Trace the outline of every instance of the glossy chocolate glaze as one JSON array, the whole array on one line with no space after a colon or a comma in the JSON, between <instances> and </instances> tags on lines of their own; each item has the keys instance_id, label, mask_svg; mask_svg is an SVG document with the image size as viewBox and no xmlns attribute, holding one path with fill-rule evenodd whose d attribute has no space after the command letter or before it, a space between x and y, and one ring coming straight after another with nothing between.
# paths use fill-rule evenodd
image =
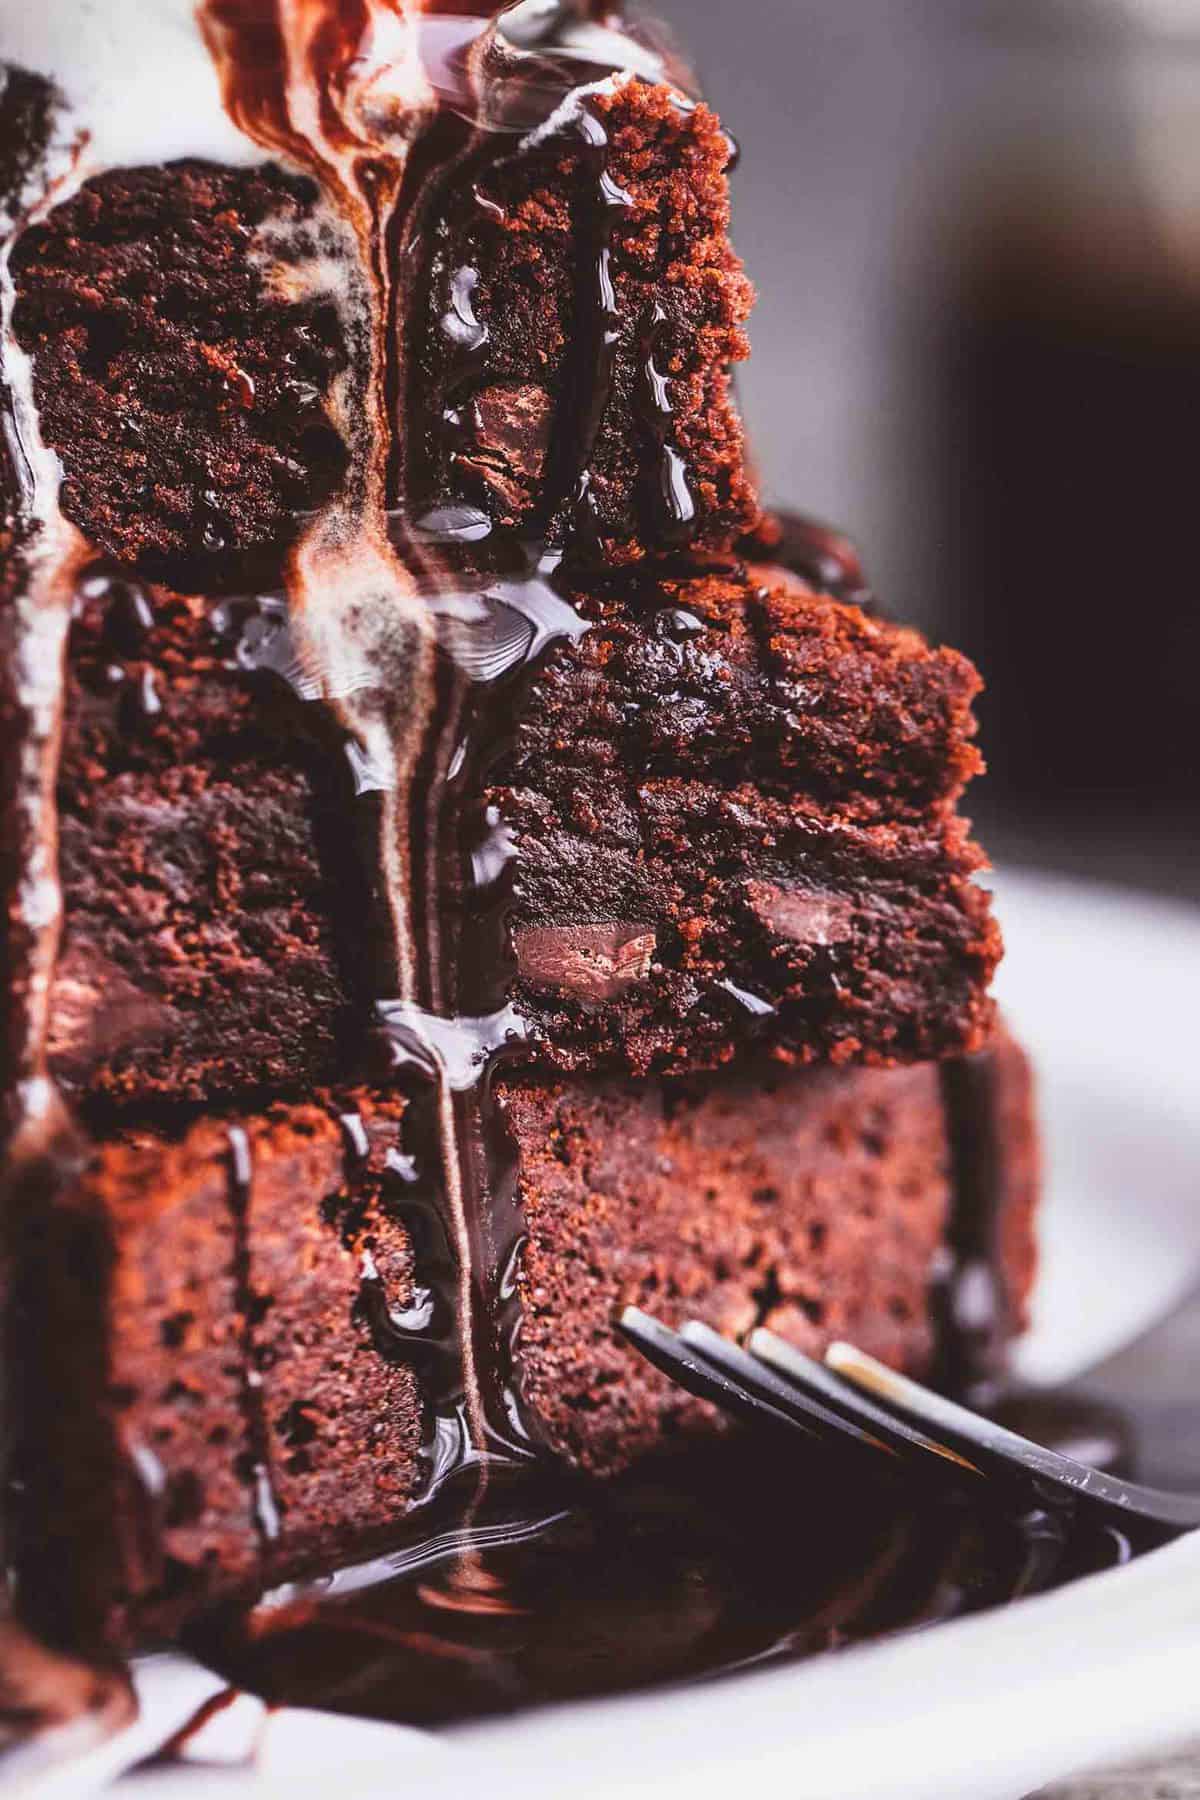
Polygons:
<instances>
[{"instance_id":1,"label":"glossy chocolate glaze","mask_svg":"<svg viewBox=\"0 0 1200 1800\"><path fill-rule=\"evenodd\" d=\"M253 1497L253 1510L256 1528L264 1545L274 1542L280 1531L280 1513L272 1482L266 1427L252 1353L252 1332L253 1302L247 1217L253 1173L253 1155L246 1131L238 1125L228 1128L228 1181L235 1236L235 1279L241 1329L242 1405L245 1420L249 1465L247 1473Z\"/></svg>"},{"instance_id":2,"label":"glossy chocolate glaze","mask_svg":"<svg viewBox=\"0 0 1200 1800\"><path fill-rule=\"evenodd\" d=\"M266 1595L255 1609L202 1620L189 1635L188 1647L233 1683L275 1705L309 1706L435 1727L554 1702L726 1674L761 1664L802 1658L972 1613L1118 1563L1123 1549L1104 1532L1070 1539L1050 1515L945 1494L936 1499L881 1481L872 1487L826 1449L807 1459L788 1444L749 1435L723 1450L666 1461L604 1487L499 1480L465 1526L460 1511L435 1508L419 1537L368 1563Z\"/></svg>"},{"instance_id":3,"label":"glossy chocolate glaze","mask_svg":"<svg viewBox=\"0 0 1200 1800\"><path fill-rule=\"evenodd\" d=\"M590 452L606 405L619 317L607 262L613 213L629 202L607 175L607 133L580 82L607 78L610 65L591 63L585 31L602 17L589 7L517 8L494 21L462 8L428 16L412 8L408 60L386 60L394 16L369 5L279 7L266 30L240 7L213 0L200 13L231 115L254 140L311 170L351 226L364 276L360 300L371 346L362 420L346 494L300 540L286 588L286 627L238 643L238 662L290 678L299 697L331 709L346 740L372 897L370 1013L387 1062L414 1090L412 1197L404 1200L422 1246L417 1279L431 1298L416 1320L397 1318L371 1269L363 1272L363 1306L383 1353L417 1360L430 1380L429 1488L465 1462L479 1470L532 1453L511 1370L520 1236L512 1154L489 1101L492 1073L524 1027L506 999L513 964L504 918L511 859L475 800L520 708L518 690L553 645L588 628L555 583L564 547L545 534L566 503L574 535L588 540ZM416 413L407 371L408 313L430 277L413 276L430 210L452 185L469 189L488 162L522 152L540 133L580 140L594 190L582 288L589 299L572 352L571 405L555 426L537 531L506 532L464 499L417 520L390 503L412 487L405 422ZM451 386L468 384L487 334L472 310L473 269L451 270L442 327L453 349ZM678 511L688 512L682 473L669 484Z\"/></svg>"},{"instance_id":4,"label":"glossy chocolate glaze","mask_svg":"<svg viewBox=\"0 0 1200 1800\"><path fill-rule=\"evenodd\" d=\"M999 1146L997 1140L996 1073L993 1059L986 1053L946 1064L940 1073L953 1176L954 1201L946 1237L946 1258L936 1292L936 1311L939 1323L940 1382L982 1408L996 1401L1005 1377L1005 1347L1013 1332L1010 1306L994 1264L1002 1205Z\"/></svg>"}]
</instances>

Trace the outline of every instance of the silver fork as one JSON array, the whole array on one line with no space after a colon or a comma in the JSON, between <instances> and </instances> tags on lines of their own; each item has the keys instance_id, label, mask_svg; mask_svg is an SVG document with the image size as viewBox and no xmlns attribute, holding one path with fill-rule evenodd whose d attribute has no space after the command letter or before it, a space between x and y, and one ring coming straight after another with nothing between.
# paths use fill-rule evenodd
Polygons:
<instances>
[{"instance_id":1,"label":"silver fork","mask_svg":"<svg viewBox=\"0 0 1200 1800\"><path fill-rule=\"evenodd\" d=\"M1200 1526L1200 1495L1170 1493L1125 1480L1058 1454L890 1369L847 1343L834 1343L821 1365L767 1329L754 1330L743 1348L696 1321L675 1332L638 1309L629 1307L621 1316L620 1330L650 1361L690 1391L744 1419L819 1441L892 1477L1004 1494L1021 1505L1042 1508L1069 1534L1072 1525L1100 1526L1115 1534L1128 1556L1158 1546Z\"/></svg>"}]
</instances>

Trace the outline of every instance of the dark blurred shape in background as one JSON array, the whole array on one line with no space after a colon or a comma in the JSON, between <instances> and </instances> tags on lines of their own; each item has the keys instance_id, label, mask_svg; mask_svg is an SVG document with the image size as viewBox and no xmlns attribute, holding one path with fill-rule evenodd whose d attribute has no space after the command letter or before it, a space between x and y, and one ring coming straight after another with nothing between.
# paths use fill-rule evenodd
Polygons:
<instances>
[{"instance_id":1,"label":"dark blurred shape in background","mask_svg":"<svg viewBox=\"0 0 1200 1800\"><path fill-rule=\"evenodd\" d=\"M740 0L649 0L681 33L744 156L735 184L735 234L761 292L743 395L769 494L836 520L861 542L869 574L889 608L973 654L990 682L981 713L991 777L972 798L994 851L1200 897L1200 567L1200 0Z\"/></svg>"}]
</instances>

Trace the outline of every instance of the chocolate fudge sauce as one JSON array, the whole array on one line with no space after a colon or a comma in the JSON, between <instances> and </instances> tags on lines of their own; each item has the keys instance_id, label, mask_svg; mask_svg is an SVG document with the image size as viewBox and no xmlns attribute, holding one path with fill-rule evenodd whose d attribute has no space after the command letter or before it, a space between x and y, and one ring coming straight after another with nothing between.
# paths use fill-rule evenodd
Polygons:
<instances>
[{"instance_id":1,"label":"chocolate fudge sauce","mask_svg":"<svg viewBox=\"0 0 1200 1800\"><path fill-rule=\"evenodd\" d=\"M230 0L208 0L199 13L230 115L253 141L313 174L345 236L343 297L366 351L343 410L351 465L339 496L309 522L291 556L284 596L259 605L235 638L236 663L288 679L299 697L329 713L352 777L356 841L367 857L370 1020L386 1061L414 1094L410 1163L393 1187L419 1250L420 1304L401 1313L391 1306L369 1254L362 1269L362 1306L381 1354L419 1364L431 1402L425 1502L445 1477L470 1464L484 1483L490 1463L525 1460L534 1452L512 1371L520 1242L513 1155L490 1103L490 1082L507 1049L521 1043L524 1023L506 999L514 964L504 916L514 866L501 821L483 817L475 797L510 736L519 689L553 645L588 629L557 581L567 547L550 525L567 508L568 538L595 536L590 491L590 455L607 402L620 317L608 265L612 218L632 201L607 174L607 134L588 85L613 80L611 54L637 61L646 54L590 6L516 7L492 21L468 9L283 3L252 14ZM476 194L482 171L550 136L581 143L593 193L567 407L553 425L538 528L506 531L466 496L415 519L395 501L412 490L407 318L435 278L423 265L427 219L449 192ZM450 345L449 395L467 387L488 333L471 304L477 274L468 264L446 271L442 331ZM663 502L682 535L694 511L649 342L646 404L661 442ZM452 404L441 423L451 437L458 427Z\"/></svg>"},{"instance_id":2,"label":"chocolate fudge sauce","mask_svg":"<svg viewBox=\"0 0 1200 1800\"><path fill-rule=\"evenodd\" d=\"M952 1208L935 1293L935 1312L939 1329L939 1381L981 1408L996 1403L1004 1378L1005 1347L1012 1333L1008 1298L993 1265L1003 1204L999 1175L996 1075L994 1059L985 1051L974 1057L952 1060L940 1072L952 1177Z\"/></svg>"},{"instance_id":3,"label":"chocolate fudge sauce","mask_svg":"<svg viewBox=\"0 0 1200 1800\"><path fill-rule=\"evenodd\" d=\"M187 1646L232 1683L277 1705L301 1705L433 1727L558 1701L714 1676L815 1654L969 1614L1119 1563L1125 1551L1104 1531L1076 1538L1038 1508L1022 1512L947 1493L935 1499L846 1471L826 1447L808 1458L789 1444L747 1434L736 1446L662 1461L612 1484L496 1481L469 1523L448 1508L433 1511L422 1533L381 1558L266 1594L255 1608L213 1616L191 1628ZM450 1578L473 1556L475 1579L468 1585Z\"/></svg>"}]
</instances>

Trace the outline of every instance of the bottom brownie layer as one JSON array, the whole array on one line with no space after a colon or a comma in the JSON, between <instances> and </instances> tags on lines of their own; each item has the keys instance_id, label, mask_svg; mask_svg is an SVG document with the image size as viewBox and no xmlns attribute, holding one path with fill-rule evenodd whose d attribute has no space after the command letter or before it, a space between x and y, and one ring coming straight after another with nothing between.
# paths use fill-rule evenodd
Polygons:
<instances>
[{"instance_id":1,"label":"bottom brownie layer","mask_svg":"<svg viewBox=\"0 0 1200 1800\"><path fill-rule=\"evenodd\" d=\"M281 1106L254 1120L198 1123L178 1139L134 1132L97 1150L89 1167L50 1202L30 1195L12 1257L9 1370L19 1428L12 1519L22 1612L51 1641L130 1643L168 1634L202 1605L360 1553L392 1532L421 1485L427 1403L412 1367L380 1353L377 1311L411 1318L425 1304L420 1267L394 1195L406 1166L404 1101L354 1095L353 1107ZM497 1083L496 1098L517 1148L525 1229L516 1374L531 1428L550 1453L592 1473L612 1473L645 1454L721 1428L715 1415L651 1370L614 1333L615 1310L633 1302L668 1320L702 1317L733 1337L762 1322L814 1352L839 1335L914 1373L934 1369L945 1346L951 1243L962 1243L972 1193L955 1193L940 1070L929 1065L897 1070L753 1071L654 1084L598 1080ZM1028 1069L1018 1048L1005 1039L972 1063L996 1098L986 1244L1002 1317L1019 1324L1032 1277L1037 1172Z\"/></svg>"},{"instance_id":2,"label":"bottom brownie layer","mask_svg":"<svg viewBox=\"0 0 1200 1800\"><path fill-rule=\"evenodd\" d=\"M551 1086L509 1090L503 1099L522 1152L523 1190L530 1239L523 1266L523 1392L555 1449L588 1469L613 1471L658 1442L716 1418L614 1336L611 1321L621 1307L634 1304L674 1325L697 1316L733 1338L766 1324L811 1353L844 1336L891 1363L917 1373L931 1366L936 1348L931 1296L952 1202L947 1142L937 1067L925 1065L894 1071L816 1071L801 1077L771 1070L664 1088L661 1084Z\"/></svg>"}]
</instances>

